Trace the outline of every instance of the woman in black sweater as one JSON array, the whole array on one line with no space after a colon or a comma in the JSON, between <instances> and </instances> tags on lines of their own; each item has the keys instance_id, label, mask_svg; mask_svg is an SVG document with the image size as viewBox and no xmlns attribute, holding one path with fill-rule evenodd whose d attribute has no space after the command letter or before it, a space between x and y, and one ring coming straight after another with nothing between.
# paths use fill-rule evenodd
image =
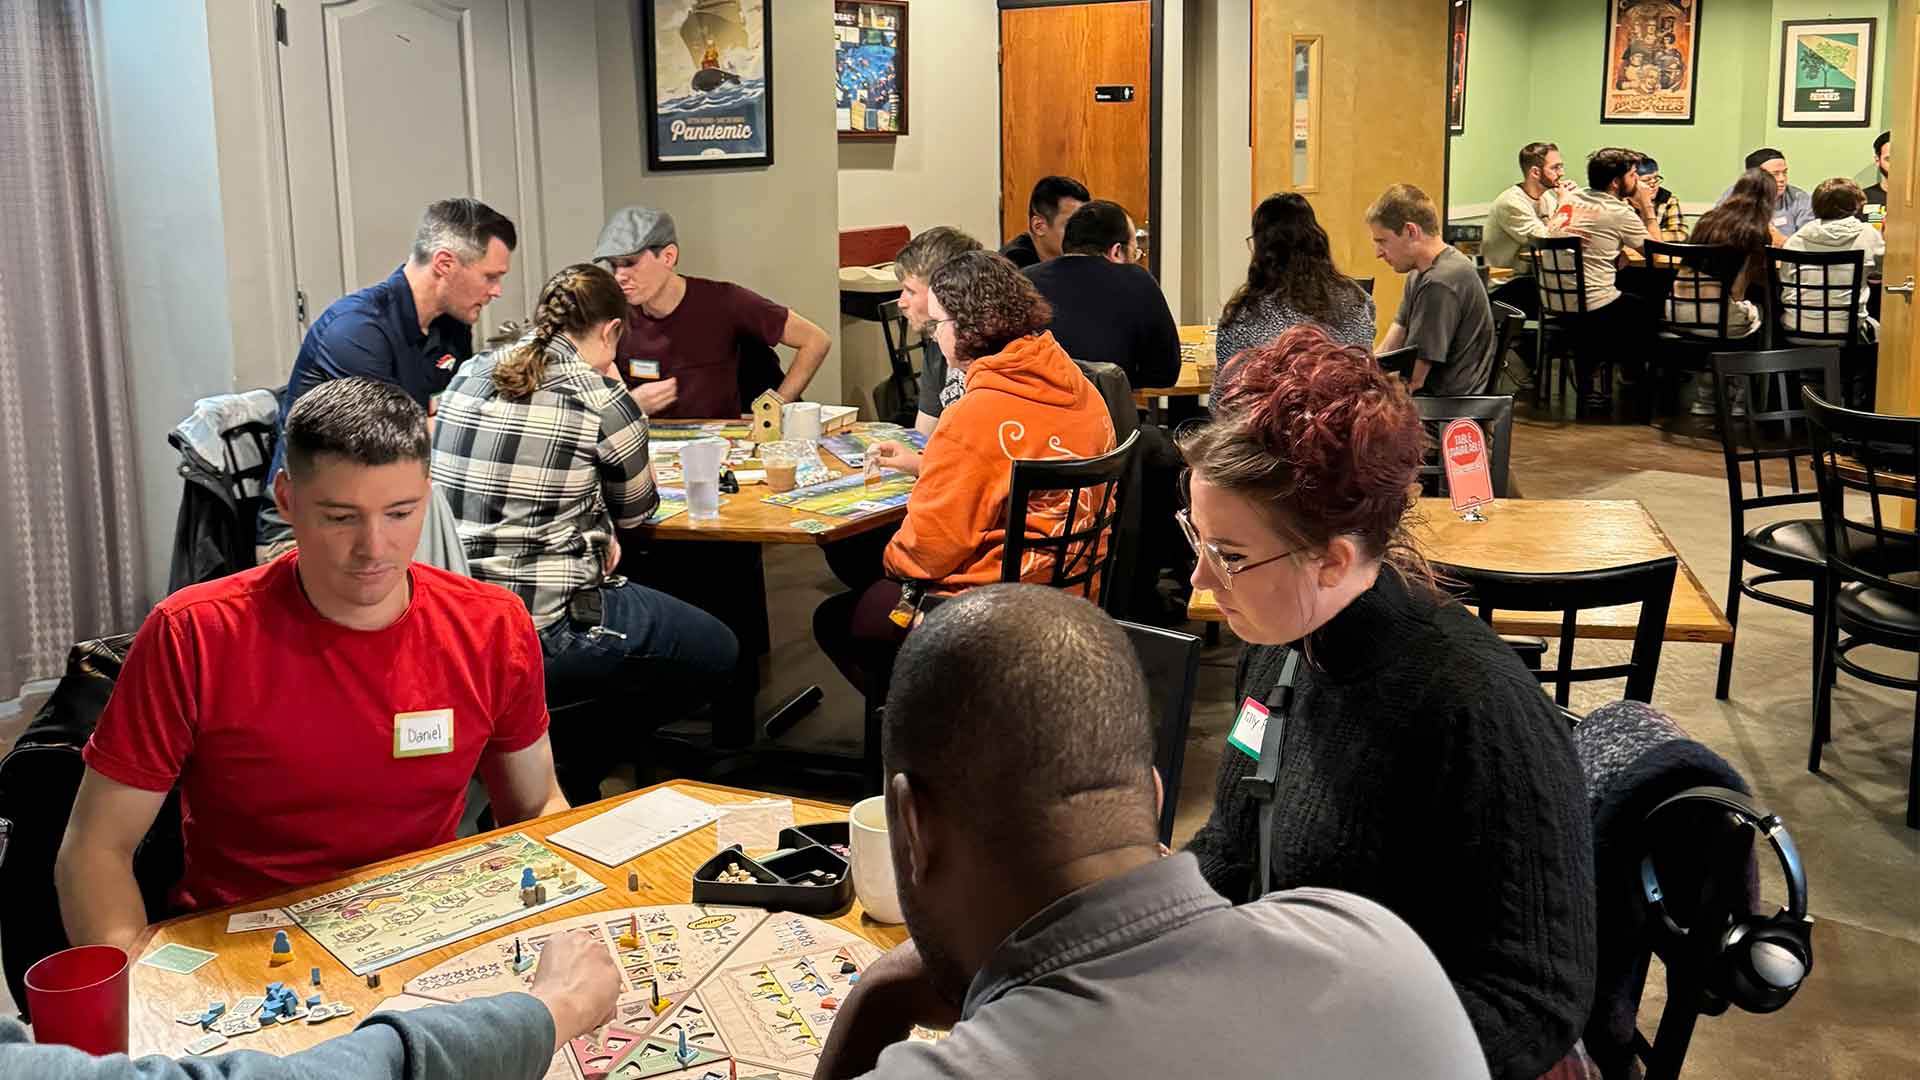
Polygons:
<instances>
[{"instance_id":1,"label":"woman in black sweater","mask_svg":"<svg viewBox=\"0 0 1920 1080\"><path fill-rule=\"evenodd\" d=\"M1317 327L1297 327L1247 356L1221 421L1181 440L1191 471L1183 525L1200 556L1193 585L1214 591L1232 629L1248 643L1236 679L1241 718L1223 756L1213 816L1189 844L1210 884L1236 903L1275 889L1324 885L1382 902L1416 929L1448 973L1478 1033L1495 1079L1583 1075L1584 1053L1576 1044L1591 1006L1596 955L1592 845L1583 779L1565 723L1517 656L1484 624L1442 593L1408 540L1404 522L1425 436L1410 398L1360 350L1336 345ZM1258 760L1273 753L1271 803L1261 800ZM1275 688L1297 649L1291 699ZM1263 882L1261 816L1270 804L1272 817ZM1274 717L1264 728L1255 722L1263 705Z\"/></svg>"}]
</instances>

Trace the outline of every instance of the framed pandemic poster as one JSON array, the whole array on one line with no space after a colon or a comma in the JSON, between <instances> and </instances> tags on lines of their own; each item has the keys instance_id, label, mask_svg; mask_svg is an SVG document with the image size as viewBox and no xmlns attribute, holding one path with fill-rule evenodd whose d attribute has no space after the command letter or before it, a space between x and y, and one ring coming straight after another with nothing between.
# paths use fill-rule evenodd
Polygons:
<instances>
[{"instance_id":1,"label":"framed pandemic poster","mask_svg":"<svg viewBox=\"0 0 1920 1080\"><path fill-rule=\"evenodd\" d=\"M1452 0L1450 16L1448 90L1448 129L1450 134L1464 134L1464 117L1467 74L1468 40L1471 0Z\"/></svg>"},{"instance_id":2,"label":"framed pandemic poster","mask_svg":"<svg viewBox=\"0 0 1920 1080\"><path fill-rule=\"evenodd\" d=\"M640 40L635 43L645 67L641 112L647 131L649 168L659 170L760 166L773 164L773 66L770 0L637 0L642 17L635 22Z\"/></svg>"},{"instance_id":3,"label":"framed pandemic poster","mask_svg":"<svg viewBox=\"0 0 1920 1080\"><path fill-rule=\"evenodd\" d=\"M1701 0L1607 0L1606 51L1603 63L1602 123L1658 123L1691 124L1695 114Z\"/></svg>"},{"instance_id":4,"label":"framed pandemic poster","mask_svg":"<svg viewBox=\"0 0 1920 1080\"><path fill-rule=\"evenodd\" d=\"M907 5L904 0L835 0L833 17L836 39L836 123L841 139L890 138L908 134L908 76Z\"/></svg>"},{"instance_id":5,"label":"framed pandemic poster","mask_svg":"<svg viewBox=\"0 0 1920 1080\"><path fill-rule=\"evenodd\" d=\"M1778 123L1782 126L1815 127L1865 127L1871 125L1872 64L1877 20L1865 19L1783 22L1782 35Z\"/></svg>"}]
</instances>

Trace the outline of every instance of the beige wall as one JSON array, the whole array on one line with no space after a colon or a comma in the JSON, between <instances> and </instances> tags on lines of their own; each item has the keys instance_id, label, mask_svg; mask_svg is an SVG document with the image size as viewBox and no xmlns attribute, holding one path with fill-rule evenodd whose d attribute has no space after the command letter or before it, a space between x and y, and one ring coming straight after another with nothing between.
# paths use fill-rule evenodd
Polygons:
<instances>
[{"instance_id":1,"label":"beige wall","mask_svg":"<svg viewBox=\"0 0 1920 1080\"><path fill-rule=\"evenodd\" d=\"M650 173L645 168L645 138L640 119L638 89L645 76L633 48L633 5L627 0L596 0L602 171L606 207L642 204L664 209L674 215L682 247L681 268L692 275L732 280L792 308L833 333L838 324L836 199L837 167L833 109L834 80L831 0L780 0L773 8L774 164L766 168ZM838 397L841 363L836 349L815 378L809 397L830 401Z\"/></svg>"},{"instance_id":2,"label":"beige wall","mask_svg":"<svg viewBox=\"0 0 1920 1080\"><path fill-rule=\"evenodd\" d=\"M891 140L838 142L838 228L851 229L904 224L916 233L937 225L954 225L993 247L998 245L998 192L999 182L998 11L993 3L968 0L939 0L911 5L908 14L908 117L910 134Z\"/></svg>"},{"instance_id":3,"label":"beige wall","mask_svg":"<svg viewBox=\"0 0 1920 1080\"><path fill-rule=\"evenodd\" d=\"M1183 205L1188 236L1185 311L1187 321L1213 322L1227 298L1244 279L1247 259L1244 244L1251 212L1249 0L1191 0L1186 80L1188 93L1198 98L1187 111L1192 125L1183 140L1193 158Z\"/></svg>"}]
</instances>

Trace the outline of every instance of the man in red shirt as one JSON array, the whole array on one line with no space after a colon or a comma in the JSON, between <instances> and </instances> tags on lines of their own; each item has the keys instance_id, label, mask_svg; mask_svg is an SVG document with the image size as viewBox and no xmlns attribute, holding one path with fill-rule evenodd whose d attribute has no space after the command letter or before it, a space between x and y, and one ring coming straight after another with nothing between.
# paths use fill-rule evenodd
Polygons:
<instances>
[{"instance_id":1,"label":"man in red shirt","mask_svg":"<svg viewBox=\"0 0 1920 1080\"><path fill-rule=\"evenodd\" d=\"M400 388L357 376L325 383L303 396L286 418L286 464L273 483L276 503L294 529L299 548L262 567L181 590L160 603L139 630L110 701L84 753L87 769L55 867L62 913L71 941L129 946L147 922L131 858L171 788L180 786L186 871L170 899L184 910L226 905L320 881L363 865L453 840L476 768L503 825L566 808L549 747L540 644L524 604L510 591L412 562L428 497L428 435L424 414Z\"/></svg>"},{"instance_id":2,"label":"man in red shirt","mask_svg":"<svg viewBox=\"0 0 1920 1080\"><path fill-rule=\"evenodd\" d=\"M825 331L808 319L741 286L677 273L677 234L672 218L661 210L629 206L615 212L600 235L593 258L608 264L632 308L617 352L617 365L636 402L649 418L726 418L740 416L742 347L760 350L781 344L795 349L794 361L778 383L778 394L787 401L799 400L833 344Z\"/></svg>"}]
</instances>

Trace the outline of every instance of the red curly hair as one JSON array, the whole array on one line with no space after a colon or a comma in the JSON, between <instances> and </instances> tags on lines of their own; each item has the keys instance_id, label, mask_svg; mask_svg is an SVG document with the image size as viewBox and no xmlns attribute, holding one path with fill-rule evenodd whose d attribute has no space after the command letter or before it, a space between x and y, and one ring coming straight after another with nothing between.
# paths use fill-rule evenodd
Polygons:
<instances>
[{"instance_id":1,"label":"red curly hair","mask_svg":"<svg viewBox=\"0 0 1920 1080\"><path fill-rule=\"evenodd\" d=\"M1407 389L1380 369L1366 349L1334 343L1317 324L1299 324L1243 356L1219 413L1224 418L1179 440L1191 474L1267 506L1283 536L1319 551L1342 535L1356 539L1365 555L1383 558L1430 581L1425 563L1407 540L1405 526L1428 437Z\"/></svg>"}]
</instances>

